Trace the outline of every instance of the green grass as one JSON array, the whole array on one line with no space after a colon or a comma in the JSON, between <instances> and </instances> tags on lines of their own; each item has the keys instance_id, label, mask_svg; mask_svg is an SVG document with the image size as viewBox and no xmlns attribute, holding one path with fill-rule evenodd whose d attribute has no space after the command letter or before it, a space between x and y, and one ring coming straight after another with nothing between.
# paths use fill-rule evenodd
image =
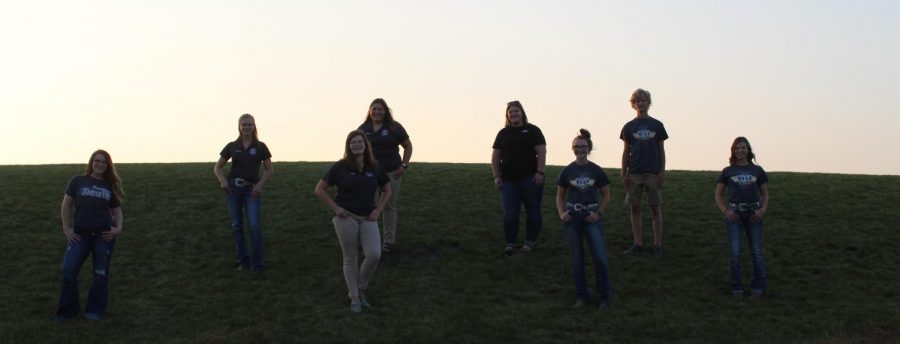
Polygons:
<instances>
[{"instance_id":1,"label":"green grass","mask_svg":"<svg viewBox=\"0 0 900 344\"><path fill-rule=\"evenodd\" d=\"M312 190L328 163L278 163L263 196L263 225L267 269L262 275L236 271L233 261L227 206L213 176L211 163L197 164L123 164L118 166L127 192L124 230L112 258L110 306L106 318L98 323L75 318L57 326L51 322L59 290L59 270L65 246L59 223L59 206L68 178L83 171L82 165L0 166L5 195L0 199L3 238L0 242L0 260L4 266L0 294L0 337L6 342L431 342L437 339L456 342L882 342L900 341L900 257L897 253L900 177L786 173L770 173L771 204L766 219L764 251L770 275L766 300L755 304L731 302L727 278L727 237L713 198L717 172L669 171L664 196L666 256L622 257L620 252L630 244L630 230L621 185L613 183L613 200L605 221L614 296L611 309L602 313L593 308L568 309L574 299L566 246L553 203L559 167L549 167L544 202L545 223L536 252L504 256L499 195L494 189L487 164L416 164L403 183L397 249L383 257L368 294L377 310L352 316L341 271L341 256L328 211L313 195ZM89 261L79 276L83 299L90 279ZM649 229L649 211L645 211L645 227Z\"/></svg>"}]
</instances>

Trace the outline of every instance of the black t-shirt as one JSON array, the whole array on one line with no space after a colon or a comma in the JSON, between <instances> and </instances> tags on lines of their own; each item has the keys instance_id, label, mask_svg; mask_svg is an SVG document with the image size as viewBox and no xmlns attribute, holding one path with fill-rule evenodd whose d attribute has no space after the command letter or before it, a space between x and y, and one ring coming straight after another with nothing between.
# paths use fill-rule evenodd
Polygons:
<instances>
[{"instance_id":1,"label":"black t-shirt","mask_svg":"<svg viewBox=\"0 0 900 344\"><path fill-rule=\"evenodd\" d=\"M761 185L768 183L768 178L766 173L761 166L753 164L749 164L744 166L732 165L724 168L718 179L718 183L724 184L729 192L728 202L732 203L752 203L760 201L760 194L759 189Z\"/></svg>"},{"instance_id":2,"label":"black t-shirt","mask_svg":"<svg viewBox=\"0 0 900 344\"><path fill-rule=\"evenodd\" d=\"M75 209L73 226L77 233L86 230L107 230L112 224L112 216L110 210L121 206L120 201L113 189L112 185L104 181L98 180L88 176L74 176L70 181L66 190L66 194L74 199L74 203Z\"/></svg>"},{"instance_id":3,"label":"black t-shirt","mask_svg":"<svg viewBox=\"0 0 900 344\"><path fill-rule=\"evenodd\" d=\"M541 131L538 127L531 124L524 124L523 126L515 127L511 126L501 129L498 133L493 144L493 149L497 149L501 150L500 172L503 179L510 180L518 179L535 173L537 166L537 155L535 151L535 146L547 144Z\"/></svg>"},{"instance_id":4,"label":"black t-shirt","mask_svg":"<svg viewBox=\"0 0 900 344\"><path fill-rule=\"evenodd\" d=\"M598 190L604 186L610 184L608 177L601 167L592 162L588 161L587 165L578 165L575 161L564 168L559 177L558 186L567 189L567 202L574 203L589 204L598 203Z\"/></svg>"},{"instance_id":5,"label":"black t-shirt","mask_svg":"<svg viewBox=\"0 0 900 344\"><path fill-rule=\"evenodd\" d=\"M376 207L375 200L375 196L377 189L389 182L389 178L383 169L379 168L376 172L370 169L364 169L362 173L352 168L342 161L338 161L330 167L322 179L330 185L335 185L337 189L336 201L337 205L356 215L365 216L369 215Z\"/></svg>"},{"instance_id":6,"label":"black t-shirt","mask_svg":"<svg viewBox=\"0 0 900 344\"><path fill-rule=\"evenodd\" d=\"M402 162L402 158L399 153L399 144L409 139L409 136L401 124L395 121L393 130L389 130L384 124L377 132L373 129L374 124L370 121L366 121L358 128L367 134L367 136L372 145L373 153L374 157L385 171L393 171L399 168Z\"/></svg>"},{"instance_id":7,"label":"black t-shirt","mask_svg":"<svg viewBox=\"0 0 900 344\"><path fill-rule=\"evenodd\" d=\"M254 183L259 181L259 169L262 161L272 158L266 145L262 142L255 140L245 150L243 144L238 142L229 142L220 153L220 156L226 159L232 159L231 169L228 178L241 178L250 181Z\"/></svg>"},{"instance_id":8,"label":"black t-shirt","mask_svg":"<svg viewBox=\"0 0 900 344\"><path fill-rule=\"evenodd\" d=\"M620 134L620 139L629 143L630 147L629 155L628 174L641 174L646 173L657 174L661 172L662 168L660 159L659 142L666 140L669 137L661 121L648 116L647 118L635 118L624 125Z\"/></svg>"}]
</instances>

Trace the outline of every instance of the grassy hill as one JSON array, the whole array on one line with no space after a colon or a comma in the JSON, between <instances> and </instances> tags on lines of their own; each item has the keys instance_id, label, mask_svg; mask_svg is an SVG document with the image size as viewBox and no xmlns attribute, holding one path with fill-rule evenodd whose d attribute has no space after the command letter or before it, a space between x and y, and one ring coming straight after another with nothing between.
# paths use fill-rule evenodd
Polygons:
<instances>
[{"instance_id":1,"label":"grassy hill","mask_svg":"<svg viewBox=\"0 0 900 344\"><path fill-rule=\"evenodd\" d=\"M727 282L728 260L727 236L713 197L717 172L669 171L664 196L666 255L625 257L619 253L631 243L622 185L613 183L611 208L605 220L613 291L612 308L602 312L594 308L568 309L574 299L566 243L553 204L559 167L549 167L544 202L545 223L536 252L503 256L500 201L486 164L414 164L403 184L397 249L384 256L368 293L376 311L351 315L341 270L341 253L327 210L311 192L328 163L275 163L275 174L264 191L262 214L267 270L260 274L235 270L226 202L212 173L212 164L119 164L126 191L125 225L112 258L109 311L99 323L75 318L58 326L51 323L59 289L59 269L66 244L59 225L59 205L69 177L83 172L84 165L0 166L0 178L5 185L0 205L2 280L0 289L0 338L7 342L340 342L351 341L430 342L439 339L455 342L877 342L900 341L900 257L896 244L900 241L900 177L794 173L770 173L771 202L764 234L764 249L770 276L767 297L759 303L734 303ZM82 299L86 296L90 273L88 261L80 276ZM645 211L645 240L650 240L649 211Z\"/></svg>"}]
</instances>

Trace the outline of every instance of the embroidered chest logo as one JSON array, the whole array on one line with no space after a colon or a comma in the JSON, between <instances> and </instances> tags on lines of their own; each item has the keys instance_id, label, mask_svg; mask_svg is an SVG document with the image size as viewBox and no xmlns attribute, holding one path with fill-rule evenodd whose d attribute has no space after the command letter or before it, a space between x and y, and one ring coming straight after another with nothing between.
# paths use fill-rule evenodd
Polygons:
<instances>
[{"instance_id":1,"label":"embroidered chest logo","mask_svg":"<svg viewBox=\"0 0 900 344\"><path fill-rule=\"evenodd\" d=\"M569 183L570 185L579 189L587 189L593 187L596 183L595 179L585 176L581 176L570 180Z\"/></svg>"},{"instance_id":2,"label":"embroidered chest logo","mask_svg":"<svg viewBox=\"0 0 900 344\"><path fill-rule=\"evenodd\" d=\"M389 131L386 129L382 129L381 132L381 136L387 136L389 135Z\"/></svg>"},{"instance_id":3,"label":"embroidered chest logo","mask_svg":"<svg viewBox=\"0 0 900 344\"><path fill-rule=\"evenodd\" d=\"M256 148L250 148L248 152L249 152L250 155L256 155L257 153L257 152Z\"/></svg>"},{"instance_id":4,"label":"embroidered chest logo","mask_svg":"<svg viewBox=\"0 0 900 344\"><path fill-rule=\"evenodd\" d=\"M649 140L654 138L656 136L656 132L652 131L648 129L641 129L633 133L633 137L638 140L643 141Z\"/></svg>"},{"instance_id":5,"label":"embroidered chest logo","mask_svg":"<svg viewBox=\"0 0 900 344\"><path fill-rule=\"evenodd\" d=\"M757 180L757 177L753 175L747 174L739 174L741 175L737 175L730 177L731 181L740 186L743 187L750 185L755 184Z\"/></svg>"},{"instance_id":6,"label":"embroidered chest logo","mask_svg":"<svg viewBox=\"0 0 900 344\"><path fill-rule=\"evenodd\" d=\"M372 172L366 171L365 175L368 177L374 177L374 174Z\"/></svg>"}]
</instances>

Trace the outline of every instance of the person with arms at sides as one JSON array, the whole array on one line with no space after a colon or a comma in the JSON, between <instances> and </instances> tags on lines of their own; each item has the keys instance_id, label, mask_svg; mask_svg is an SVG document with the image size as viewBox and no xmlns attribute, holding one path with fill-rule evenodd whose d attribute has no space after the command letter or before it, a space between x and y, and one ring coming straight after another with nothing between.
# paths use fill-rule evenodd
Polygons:
<instances>
[{"instance_id":1,"label":"person with arms at sides","mask_svg":"<svg viewBox=\"0 0 900 344\"><path fill-rule=\"evenodd\" d=\"M391 196L390 179L374 159L371 146L364 132L356 130L349 133L346 139L344 157L332 165L315 187L315 195L334 212L334 216L332 221L341 247L343 259L343 272L351 303L351 312L360 313L365 308L373 308L366 298L365 292L376 270L381 254L381 244L377 221ZM365 256L361 266L357 266L358 251L361 245ZM337 188L336 197L332 198L326 190L333 185ZM382 197L376 203L375 196L379 189Z\"/></svg>"},{"instance_id":2,"label":"person with arms at sides","mask_svg":"<svg viewBox=\"0 0 900 344\"><path fill-rule=\"evenodd\" d=\"M366 119L358 129L365 133L372 146L375 159L390 178L391 195L382 215L383 221L383 243L382 252L387 253L396 242L396 231L398 220L398 200L401 181L408 168L413 149L409 136L403 126L394 120L391 109L382 98L376 98L370 104ZM402 159L399 151L399 147L403 148Z\"/></svg>"},{"instance_id":3,"label":"person with arms at sides","mask_svg":"<svg viewBox=\"0 0 900 344\"><path fill-rule=\"evenodd\" d=\"M755 156L748 140L744 137L736 137L731 146L730 165L723 170L718 179L715 196L715 200L719 210L723 212L730 245L730 282L733 298L740 302L743 298L744 292L740 258L741 236L746 235L749 244L752 266L751 292L750 300L759 300L767 286L766 269L762 249L763 218L767 210L769 195L767 190L768 176L761 166L755 164ZM729 195L726 204L725 197L726 189Z\"/></svg>"},{"instance_id":4,"label":"person with arms at sides","mask_svg":"<svg viewBox=\"0 0 900 344\"><path fill-rule=\"evenodd\" d=\"M512 101L507 104L505 116L505 127L499 131L494 141L491 164L495 187L501 192L503 211L503 226L506 245L503 251L508 255L514 253L519 229L519 217L522 203L526 211L526 239L521 248L521 252L529 252L535 248L542 224L541 204L543 193L546 153L546 141L540 129L529 122L523 107L519 101Z\"/></svg>"},{"instance_id":5,"label":"person with arms at sides","mask_svg":"<svg viewBox=\"0 0 900 344\"><path fill-rule=\"evenodd\" d=\"M116 172L111 156L105 150L98 150L92 153L84 175L73 177L67 187L61 206L62 229L68 243L62 265L62 283L58 307L53 321L57 323L79 314L80 308L77 277L87 257L92 255L93 278L87 299L84 317L89 320L100 320L106 311L108 303L108 291L110 261L117 237L122 232L123 216L121 205L124 195L121 179Z\"/></svg>"},{"instance_id":6,"label":"person with arms at sides","mask_svg":"<svg viewBox=\"0 0 900 344\"><path fill-rule=\"evenodd\" d=\"M263 244L263 238L260 221L261 197L262 188L273 174L273 167L271 159L271 154L265 143L259 141L254 117L249 114L244 114L239 117L238 125L239 137L234 141L228 142L220 153L220 157L214 168L214 173L219 182L220 188L225 192L229 208L233 241L238 269L260 272L264 269ZM248 256L243 229L245 212L250 229L250 235L252 246L252 256ZM224 174L224 165L232 159L231 169L227 178ZM262 163L265 171L260 178L259 174L259 168Z\"/></svg>"},{"instance_id":7,"label":"person with arms at sides","mask_svg":"<svg viewBox=\"0 0 900 344\"><path fill-rule=\"evenodd\" d=\"M643 249L642 236L641 201L642 195L646 191L649 208L651 212L654 241L653 253L656 257L662 255L662 240L663 218L661 207L661 192L665 179L665 158L664 141L669 138L662 122L647 114L652 101L649 91L638 89L633 92L630 100L632 108L636 111L636 117L624 125L620 134L620 138L624 143L622 162L621 178L626 190L626 202L630 208L630 217L632 226L633 244L623 253L628 254L640 253Z\"/></svg>"}]
</instances>

